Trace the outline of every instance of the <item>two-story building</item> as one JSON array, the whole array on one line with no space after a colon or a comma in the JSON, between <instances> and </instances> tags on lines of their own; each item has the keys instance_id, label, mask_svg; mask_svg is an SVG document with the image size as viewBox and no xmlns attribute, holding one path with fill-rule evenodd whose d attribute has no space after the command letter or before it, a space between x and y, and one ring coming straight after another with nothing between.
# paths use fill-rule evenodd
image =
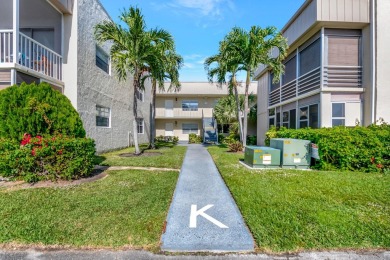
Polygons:
<instances>
[{"instance_id":1,"label":"two-story building","mask_svg":"<svg viewBox=\"0 0 390 260\"><path fill-rule=\"evenodd\" d=\"M390 17L390 1L384 0L307 0L281 31L288 41L289 47L288 57L284 60L285 72L277 84L273 83L273 71L262 64L255 73L258 84L258 144L263 145L266 131L273 125L291 128L300 128L309 127L313 128L339 126L371 125L381 118L390 122L390 107L388 103L390 99L390 76L388 67L390 36L386 28Z\"/></svg>"},{"instance_id":2,"label":"two-story building","mask_svg":"<svg viewBox=\"0 0 390 260\"><path fill-rule=\"evenodd\" d=\"M119 82L111 68L111 63L109 54L110 44L98 45L94 38L94 26L102 21L111 19L101 4L98 0L2 0L0 10L0 89L23 82L32 83L47 82L53 87L68 97L80 115L88 136L96 140L97 152L124 147L132 142L133 116L132 110L133 98L132 79L130 78L125 82ZM150 116L150 90L139 95L137 127L139 143L148 142Z\"/></svg>"},{"instance_id":3,"label":"two-story building","mask_svg":"<svg viewBox=\"0 0 390 260\"><path fill-rule=\"evenodd\" d=\"M228 90L226 84L220 87L216 84L205 82L182 82L180 91L176 92L158 92L156 96L156 136L178 136L180 140L188 140L191 133L203 136L205 125L210 123L209 119L213 118L213 110L219 99L228 95ZM257 83L254 82L250 84L249 93L257 95ZM256 135L256 126L252 124L248 124L248 135ZM244 86L238 88L240 94L244 95ZM168 82L165 87L168 89Z\"/></svg>"}]
</instances>

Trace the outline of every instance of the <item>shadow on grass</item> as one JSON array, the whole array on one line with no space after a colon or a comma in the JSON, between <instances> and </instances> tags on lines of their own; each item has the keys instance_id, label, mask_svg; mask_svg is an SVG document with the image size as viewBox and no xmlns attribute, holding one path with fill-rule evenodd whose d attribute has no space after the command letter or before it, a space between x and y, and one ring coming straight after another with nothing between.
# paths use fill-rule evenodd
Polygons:
<instances>
[{"instance_id":1,"label":"shadow on grass","mask_svg":"<svg viewBox=\"0 0 390 260\"><path fill-rule=\"evenodd\" d=\"M99 165L108 158L104 157L106 156L96 155L95 155L94 162L95 165Z\"/></svg>"}]
</instances>

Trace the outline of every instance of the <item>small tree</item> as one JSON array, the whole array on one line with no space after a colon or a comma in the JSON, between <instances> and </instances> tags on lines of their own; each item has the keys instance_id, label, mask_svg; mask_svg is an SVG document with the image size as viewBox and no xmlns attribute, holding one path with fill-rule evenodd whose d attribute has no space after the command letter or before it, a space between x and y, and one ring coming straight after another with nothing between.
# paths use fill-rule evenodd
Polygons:
<instances>
[{"instance_id":1,"label":"small tree","mask_svg":"<svg viewBox=\"0 0 390 260\"><path fill-rule=\"evenodd\" d=\"M95 37L100 43L110 41L112 44L110 54L119 79L126 80L129 73L133 75L133 80L132 89L134 94L133 99L133 128L135 148L135 154L141 154L138 143L137 128L137 102L136 91L143 88L140 84L141 79L145 69L158 62L159 54L156 47L158 45L165 45L167 50L173 43L172 37L167 31L158 29L146 30L146 24L143 16L139 8L130 7L129 11L123 11L120 17L121 21L128 27L124 29L122 26L111 21L105 21L99 24L95 28Z\"/></svg>"},{"instance_id":2,"label":"small tree","mask_svg":"<svg viewBox=\"0 0 390 260\"><path fill-rule=\"evenodd\" d=\"M0 137L9 138L20 141L25 133L31 134L32 136L50 134L62 134L77 137L85 137L85 131L79 115L72 105L69 99L46 83L40 83L39 85L22 83L20 86L13 86L0 91Z\"/></svg>"}]
</instances>

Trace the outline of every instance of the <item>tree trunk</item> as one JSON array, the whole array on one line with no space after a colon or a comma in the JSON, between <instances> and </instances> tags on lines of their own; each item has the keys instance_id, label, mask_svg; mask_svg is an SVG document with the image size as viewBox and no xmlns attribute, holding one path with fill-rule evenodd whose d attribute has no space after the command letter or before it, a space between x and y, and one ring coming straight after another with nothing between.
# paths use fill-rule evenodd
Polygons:
<instances>
[{"instance_id":1,"label":"tree trunk","mask_svg":"<svg viewBox=\"0 0 390 260\"><path fill-rule=\"evenodd\" d=\"M150 148L152 149L156 149L155 142L155 114L156 96L156 88L157 83L155 79L152 79L152 88L151 106L151 113L150 132Z\"/></svg>"},{"instance_id":2,"label":"tree trunk","mask_svg":"<svg viewBox=\"0 0 390 260\"><path fill-rule=\"evenodd\" d=\"M243 134L242 122L240 116L240 105L238 92L237 85L235 78L234 76L232 80L233 82L233 86L234 92L236 103L237 110L236 113L237 119L239 126L239 130L240 142L244 141L243 140L243 137L242 132Z\"/></svg>"},{"instance_id":3,"label":"tree trunk","mask_svg":"<svg viewBox=\"0 0 390 260\"><path fill-rule=\"evenodd\" d=\"M137 93L136 93L139 89L139 81L138 68L136 67L135 69L133 83L134 92L133 99L133 114L134 118L133 123L133 134L135 149L135 154L137 154L137 155L141 153L138 142L138 138L137 121Z\"/></svg>"},{"instance_id":4,"label":"tree trunk","mask_svg":"<svg viewBox=\"0 0 390 260\"><path fill-rule=\"evenodd\" d=\"M244 115L243 138L243 142L244 148L246 145L247 136L248 120L248 106L249 108L248 100L248 96L250 80L250 68L248 68L246 80L245 92L244 107Z\"/></svg>"}]
</instances>

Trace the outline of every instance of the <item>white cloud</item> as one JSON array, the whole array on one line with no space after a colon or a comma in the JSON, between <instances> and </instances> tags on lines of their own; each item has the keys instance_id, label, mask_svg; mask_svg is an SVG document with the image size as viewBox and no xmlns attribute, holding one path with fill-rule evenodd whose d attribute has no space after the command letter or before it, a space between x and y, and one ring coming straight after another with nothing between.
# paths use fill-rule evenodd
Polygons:
<instances>
[{"instance_id":1,"label":"white cloud","mask_svg":"<svg viewBox=\"0 0 390 260\"><path fill-rule=\"evenodd\" d=\"M205 17L211 19L223 19L224 13L228 10L235 11L235 6L232 0L172 0L165 4L153 2L151 4L155 9L169 8L176 13L184 13L187 15L192 15L198 17Z\"/></svg>"}]
</instances>

